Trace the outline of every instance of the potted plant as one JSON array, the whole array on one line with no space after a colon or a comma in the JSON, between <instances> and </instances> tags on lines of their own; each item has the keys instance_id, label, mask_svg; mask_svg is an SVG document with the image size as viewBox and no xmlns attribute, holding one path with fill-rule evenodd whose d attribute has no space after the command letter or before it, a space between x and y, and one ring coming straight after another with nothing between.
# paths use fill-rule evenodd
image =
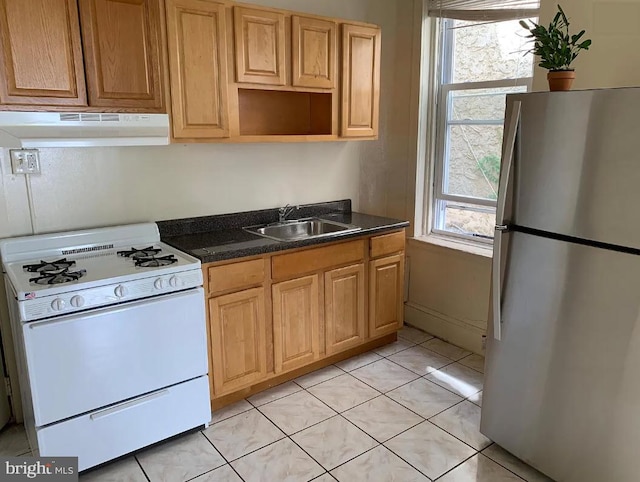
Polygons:
<instances>
[{"instance_id":1,"label":"potted plant","mask_svg":"<svg viewBox=\"0 0 640 482\"><path fill-rule=\"evenodd\" d=\"M569 22L562 8L558 4L558 11L550 24L548 28L533 22L520 21L521 26L531 33L526 38L531 38L534 45L530 52L540 57L539 67L549 70L547 77L551 91L569 91L575 77L575 70L569 66L576 58L581 50L588 50L592 43L591 39L583 40L585 29L574 35L569 34Z\"/></svg>"}]
</instances>

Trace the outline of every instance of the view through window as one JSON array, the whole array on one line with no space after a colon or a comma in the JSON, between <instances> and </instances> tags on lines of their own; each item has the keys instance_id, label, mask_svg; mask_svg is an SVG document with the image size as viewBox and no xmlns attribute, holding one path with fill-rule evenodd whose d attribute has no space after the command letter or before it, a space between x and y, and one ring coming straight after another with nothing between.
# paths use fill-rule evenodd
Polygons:
<instances>
[{"instance_id":1,"label":"view through window","mask_svg":"<svg viewBox=\"0 0 640 482\"><path fill-rule=\"evenodd\" d=\"M433 232L490 243L493 236L501 157L505 102L507 93L525 92L531 87L533 70L533 55L525 53L529 47L523 30L517 20L497 22L473 22L443 18L441 22L442 30L437 115L438 120L434 188Z\"/></svg>"}]
</instances>

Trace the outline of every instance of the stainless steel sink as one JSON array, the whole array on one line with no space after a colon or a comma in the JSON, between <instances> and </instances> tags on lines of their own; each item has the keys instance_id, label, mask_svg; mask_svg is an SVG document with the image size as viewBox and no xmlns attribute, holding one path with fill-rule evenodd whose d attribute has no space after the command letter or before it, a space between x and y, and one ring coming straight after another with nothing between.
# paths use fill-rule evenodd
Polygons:
<instances>
[{"instance_id":1,"label":"stainless steel sink","mask_svg":"<svg viewBox=\"0 0 640 482\"><path fill-rule=\"evenodd\" d=\"M280 241L295 241L314 238L343 235L361 230L361 228L353 225L346 224L325 220L317 218L304 219L280 222L267 225L244 227L245 230L254 234L264 237Z\"/></svg>"}]
</instances>

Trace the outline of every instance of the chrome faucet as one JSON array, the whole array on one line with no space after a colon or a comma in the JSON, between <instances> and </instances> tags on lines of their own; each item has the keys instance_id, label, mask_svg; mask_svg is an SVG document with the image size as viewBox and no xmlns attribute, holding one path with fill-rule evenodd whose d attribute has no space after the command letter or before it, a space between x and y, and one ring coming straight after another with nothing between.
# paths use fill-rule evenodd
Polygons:
<instances>
[{"instance_id":1,"label":"chrome faucet","mask_svg":"<svg viewBox=\"0 0 640 482\"><path fill-rule=\"evenodd\" d=\"M279 221L281 223L286 221L288 216L289 216L295 211L299 209L299 206L290 206L288 203L287 205L278 209Z\"/></svg>"}]
</instances>

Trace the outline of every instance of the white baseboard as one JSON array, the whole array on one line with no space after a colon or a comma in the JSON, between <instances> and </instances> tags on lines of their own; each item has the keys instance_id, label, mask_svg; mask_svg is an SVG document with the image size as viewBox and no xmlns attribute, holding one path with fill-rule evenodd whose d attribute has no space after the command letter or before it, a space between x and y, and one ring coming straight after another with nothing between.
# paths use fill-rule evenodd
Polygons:
<instances>
[{"instance_id":1,"label":"white baseboard","mask_svg":"<svg viewBox=\"0 0 640 482\"><path fill-rule=\"evenodd\" d=\"M484 355L484 338L486 332L476 327L457 319L448 317L422 306L407 302L405 305L405 311L404 316L406 323L429 333L457 346L464 348L478 354Z\"/></svg>"}]
</instances>

